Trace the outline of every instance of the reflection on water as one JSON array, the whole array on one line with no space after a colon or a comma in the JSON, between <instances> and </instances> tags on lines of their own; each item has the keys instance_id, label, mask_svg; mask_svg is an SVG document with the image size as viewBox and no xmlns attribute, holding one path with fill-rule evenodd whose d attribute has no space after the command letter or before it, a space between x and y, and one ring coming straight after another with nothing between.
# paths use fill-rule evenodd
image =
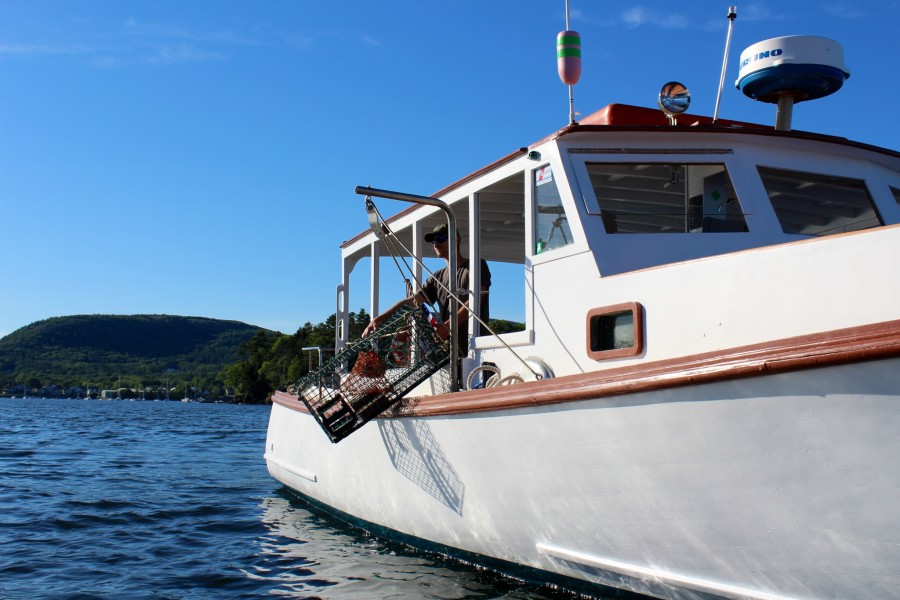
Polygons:
<instances>
[{"instance_id":1,"label":"reflection on water","mask_svg":"<svg viewBox=\"0 0 900 600\"><path fill-rule=\"evenodd\" d=\"M581 596L549 587L531 585L456 561L435 553L424 552L376 537L324 514L283 490L277 494L263 499L261 521L269 532L260 539L260 554L254 566L244 569L246 577L271 584L278 583L269 593L306 598L417 598L450 599L499 598L529 600L572 600Z\"/></svg>"},{"instance_id":2,"label":"reflection on water","mask_svg":"<svg viewBox=\"0 0 900 600\"><path fill-rule=\"evenodd\" d=\"M403 475L431 496L461 515L465 487L460 477L448 460L427 423L419 419L387 419L378 421L378 426L394 467Z\"/></svg>"}]
</instances>

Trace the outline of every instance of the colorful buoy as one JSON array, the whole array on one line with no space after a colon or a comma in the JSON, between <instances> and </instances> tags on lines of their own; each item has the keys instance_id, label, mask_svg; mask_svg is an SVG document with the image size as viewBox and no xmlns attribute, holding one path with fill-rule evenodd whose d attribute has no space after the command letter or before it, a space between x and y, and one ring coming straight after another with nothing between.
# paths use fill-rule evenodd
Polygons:
<instances>
[{"instance_id":1,"label":"colorful buoy","mask_svg":"<svg viewBox=\"0 0 900 600\"><path fill-rule=\"evenodd\" d=\"M565 85L575 85L579 80L581 73L581 47L580 36L578 32L566 30L559 33L557 37L557 53L558 71L560 78Z\"/></svg>"}]
</instances>

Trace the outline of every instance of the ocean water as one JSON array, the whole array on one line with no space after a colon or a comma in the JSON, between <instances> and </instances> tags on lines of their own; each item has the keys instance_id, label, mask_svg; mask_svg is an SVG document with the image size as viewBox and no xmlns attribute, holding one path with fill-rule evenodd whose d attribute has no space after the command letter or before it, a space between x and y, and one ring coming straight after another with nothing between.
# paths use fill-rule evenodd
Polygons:
<instances>
[{"instance_id":1,"label":"ocean water","mask_svg":"<svg viewBox=\"0 0 900 600\"><path fill-rule=\"evenodd\" d=\"M193 403L0 398L0 598L252 598L270 596L301 598L461 598L570 599L583 597L563 590L522 582L442 556L375 537L310 507L269 477L262 458L269 407Z\"/></svg>"}]
</instances>

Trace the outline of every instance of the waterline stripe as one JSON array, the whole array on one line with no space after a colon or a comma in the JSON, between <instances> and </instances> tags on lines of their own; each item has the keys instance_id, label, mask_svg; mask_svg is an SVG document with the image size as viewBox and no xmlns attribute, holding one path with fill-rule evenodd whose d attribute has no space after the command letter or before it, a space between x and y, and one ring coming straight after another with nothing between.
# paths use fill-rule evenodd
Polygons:
<instances>
[{"instance_id":1,"label":"waterline stripe","mask_svg":"<svg viewBox=\"0 0 900 600\"><path fill-rule=\"evenodd\" d=\"M317 477L315 473L295 466L285 462L275 457L269 453L265 453L264 459L268 462L297 476L307 479L313 482L317 482Z\"/></svg>"},{"instance_id":2,"label":"waterline stripe","mask_svg":"<svg viewBox=\"0 0 900 600\"><path fill-rule=\"evenodd\" d=\"M537 542L536 547L539 553L565 560L618 573L645 579L650 579L683 586L702 591L706 591L734 598L749 598L763 600L789 600L789 597L711 581L616 561L581 552L566 549Z\"/></svg>"}]
</instances>

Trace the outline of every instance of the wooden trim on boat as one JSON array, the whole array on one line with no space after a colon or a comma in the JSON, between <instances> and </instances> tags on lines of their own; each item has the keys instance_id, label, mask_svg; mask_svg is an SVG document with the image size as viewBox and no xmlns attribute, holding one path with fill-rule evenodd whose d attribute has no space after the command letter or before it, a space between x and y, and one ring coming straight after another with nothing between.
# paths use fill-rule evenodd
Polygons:
<instances>
[{"instance_id":1,"label":"wooden trim on boat","mask_svg":"<svg viewBox=\"0 0 900 600\"><path fill-rule=\"evenodd\" d=\"M796 337L724 350L538 381L527 382L516 385L405 399L378 418L449 415L513 409L568 402L715 382L895 357L900 356L900 320L886 322ZM306 413L306 408L296 396L277 391L272 402Z\"/></svg>"},{"instance_id":2,"label":"wooden trim on boat","mask_svg":"<svg viewBox=\"0 0 900 600\"><path fill-rule=\"evenodd\" d=\"M309 414L307 407L300 400L298 396L280 390L276 390L271 397L272 403L280 405L290 409Z\"/></svg>"}]
</instances>

